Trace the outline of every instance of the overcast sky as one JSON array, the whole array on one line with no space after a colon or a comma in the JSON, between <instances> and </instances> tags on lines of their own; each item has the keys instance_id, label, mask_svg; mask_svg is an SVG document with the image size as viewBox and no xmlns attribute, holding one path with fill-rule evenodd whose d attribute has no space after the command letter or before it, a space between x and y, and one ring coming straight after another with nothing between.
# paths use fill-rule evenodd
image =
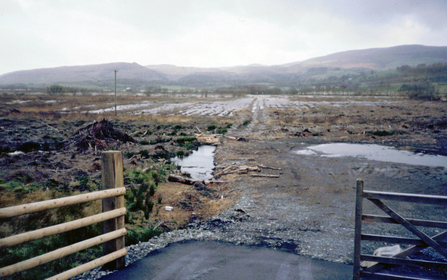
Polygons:
<instances>
[{"instance_id":1,"label":"overcast sky","mask_svg":"<svg viewBox=\"0 0 447 280\"><path fill-rule=\"evenodd\" d=\"M172 64L180 66L215 67L255 64L272 65L290 63L346 50L385 47L407 44L419 44L435 46L447 46L447 1L443 0L307 0L143 0L0 0L0 74L18 70L63 66L94 64L114 62L136 62L142 65L161 64Z\"/></svg>"}]
</instances>

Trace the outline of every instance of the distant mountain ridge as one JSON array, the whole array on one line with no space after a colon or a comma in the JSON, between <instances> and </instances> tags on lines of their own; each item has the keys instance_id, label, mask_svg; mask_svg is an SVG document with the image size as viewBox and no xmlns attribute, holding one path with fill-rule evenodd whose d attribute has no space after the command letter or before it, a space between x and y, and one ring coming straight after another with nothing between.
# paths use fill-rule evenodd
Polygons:
<instances>
[{"instance_id":1,"label":"distant mountain ridge","mask_svg":"<svg viewBox=\"0 0 447 280\"><path fill-rule=\"evenodd\" d=\"M185 76L192 74L201 73L219 73L223 71L217 68L211 68L189 67L184 67L173 65L165 64L161 64L159 65L149 65L145 66L146 68L165 74L169 79L174 80L178 79Z\"/></svg>"},{"instance_id":2,"label":"distant mountain ridge","mask_svg":"<svg viewBox=\"0 0 447 280\"><path fill-rule=\"evenodd\" d=\"M447 63L447 47L443 47L416 45L404 45L386 48L376 48L345 51L301 61L278 65L268 66L257 64L220 68L179 67L171 65L171 67L160 67L156 65L148 65L147 68L158 71L168 75L173 75L178 74L178 68L182 69L184 76L199 73L215 73L219 70L230 73L239 74L274 73L294 73L298 74L306 72L310 68L328 67L329 68L361 68L379 71L389 70L404 65L415 66L422 64Z\"/></svg>"},{"instance_id":3,"label":"distant mountain ridge","mask_svg":"<svg viewBox=\"0 0 447 280\"><path fill-rule=\"evenodd\" d=\"M417 45L405 45L385 48L376 48L345 51L301 61L279 65L267 66L256 64L241 66L215 68L183 67L167 64L142 66L136 63L114 63L80 66L70 66L18 71L0 75L0 84L6 85L11 84L27 84L82 83L96 83L114 80L114 70L118 70L118 78L133 83L157 83L161 84L165 83L195 86L206 86L220 84L237 84L263 82L274 83L283 80L299 80L317 78L323 71L317 69L349 69L355 72L367 70L381 71L388 70L404 65L415 66L422 64L447 63L447 47L441 47Z\"/></svg>"},{"instance_id":4,"label":"distant mountain ridge","mask_svg":"<svg viewBox=\"0 0 447 280\"><path fill-rule=\"evenodd\" d=\"M166 80L166 76L161 73L149 69L136 63L109 63L107 64L103 64L80 66L66 66L60 67L18 71L4 74L0 76L0 84L7 84L22 83L26 84L31 83L36 84L71 83L86 82L103 81L114 80L114 70L118 70L120 79L128 79L145 81Z\"/></svg>"},{"instance_id":5,"label":"distant mountain ridge","mask_svg":"<svg viewBox=\"0 0 447 280\"><path fill-rule=\"evenodd\" d=\"M402 46L398 46L386 48L375 48L359 50L354 50L336 53L325 56L314 58L301 62L289 64L291 66L299 65L302 67L323 67L358 68L366 68L378 71L389 70L403 65L416 66L419 64L447 63L447 47L440 47L417 45L404 45Z\"/></svg>"}]
</instances>

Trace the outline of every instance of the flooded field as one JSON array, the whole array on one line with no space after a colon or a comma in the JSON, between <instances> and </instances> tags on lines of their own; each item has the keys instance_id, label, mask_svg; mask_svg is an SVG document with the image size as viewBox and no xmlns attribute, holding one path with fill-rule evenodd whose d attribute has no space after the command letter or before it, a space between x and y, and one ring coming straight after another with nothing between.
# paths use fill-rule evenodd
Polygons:
<instances>
[{"instance_id":1,"label":"flooded field","mask_svg":"<svg viewBox=\"0 0 447 280\"><path fill-rule=\"evenodd\" d=\"M137 115L144 114L163 114L189 116L208 116L229 117L236 116L240 111L249 110L253 112L258 108L262 110L266 109L271 110L295 110L301 112L307 112L314 109L318 111L325 107L340 108L344 108L352 106L368 108L380 106L396 106L405 104L406 101L399 97L382 97L378 98L370 97L349 97L349 99L342 97L334 97L328 96L324 97L306 96L295 97L285 96L249 95L238 97L233 97L230 95L210 95L206 97L199 95L190 94L192 95L156 95L149 97L119 97L116 108L117 112L121 114L133 114ZM33 96L34 99L22 100L16 99L12 96L8 96L9 101L4 104L11 105L27 105L27 107L33 107L41 105L45 107L49 107L54 111L58 111L62 113L105 114L110 113L115 111L115 104L112 96L105 97L105 96L96 95L75 98L55 99L51 99L44 96Z\"/></svg>"}]
</instances>

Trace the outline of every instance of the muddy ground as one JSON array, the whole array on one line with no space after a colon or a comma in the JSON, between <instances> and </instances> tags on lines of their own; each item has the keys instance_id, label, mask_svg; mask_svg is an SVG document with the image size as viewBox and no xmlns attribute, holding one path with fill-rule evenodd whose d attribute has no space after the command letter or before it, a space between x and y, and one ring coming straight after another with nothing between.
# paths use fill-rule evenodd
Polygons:
<instances>
[{"instance_id":1,"label":"muddy ground","mask_svg":"<svg viewBox=\"0 0 447 280\"><path fill-rule=\"evenodd\" d=\"M447 156L447 104L442 102L420 101L399 97L307 96L290 97L284 96L182 96L120 97L118 101L122 106L116 118L110 110L113 98L109 96L76 97L22 96L3 95L0 110L0 144L3 152L0 159L4 182L19 176L27 185L38 180L65 182L71 187L79 189L78 178L86 175L100 182L99 158L101 149L92 147L83 152L65 144L80 129L96 121L108 119L114 127L134 138L137 143L107 140L104 149L119 149L129 156L124 159L125 168L163 168L169 173L179 173L178 169L168 165L164 158L133 156L143 149L154 155L161 151L165 154L173 155L180 150L187 154L201 143L180 146L176 139L191 137L196 133L223 133L240 141L223 137L215 152L215 178L219 183L196 186L167 182L162 183L156 191L164 197L158 212L151 217L151 222L159 224L167 230L182 227L191 222L199 222L229 209L243 214L237 223L216 224L228 237L249 236L258 239L260 245L291 250L298 254L331 261L352 263L353 246L355 186L357 177L365 180L365 189L402 192L447 195L447 170L443 167L434 167L375 161L351 157L325 157L300 155L295 152L310 145L335 142L378 144L414 152ZM429 218L445 220L445 209L391 203L410 218ZM364 230L373 233L389 232L409 235L395 227L366 226ZM1 207L19 202L2 197ZM370 252L380 244L366 244L364 250ZM241 166L252 167L258 171L241 172ZM366 203L366 210L379 214L372 206ZM168 205L175 207L173 212L162 211ZM21 149L25 154L7 154ZM274 175L269 178L252 176Z\"/></svg>"}]
</instances>

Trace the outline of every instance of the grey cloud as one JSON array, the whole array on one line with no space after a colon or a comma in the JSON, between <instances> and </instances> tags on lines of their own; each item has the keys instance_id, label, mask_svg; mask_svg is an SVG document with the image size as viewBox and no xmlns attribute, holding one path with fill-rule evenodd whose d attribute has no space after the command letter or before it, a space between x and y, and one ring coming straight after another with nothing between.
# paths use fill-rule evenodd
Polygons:
<instances>
[{"instance_id":1,"label":"grey cloud","mask_svg":"<svg viewBox=\"0 0 447 280\"><path fill-rule=\"evenodd\" d=\"M94 59L101 60L132 59L143 64L152 64L150 58L160 63L180 64L185 61L195 67L194 62L219 63L233 63L234 59L245 58L252 63L268 64L290 62L273 60L283 58L299 60L351 49L392 46L402 44L447 45L447 1L441 0L424 1L408 0L315 0L311 1L297 0L187 0L144 1L140 0L114 1L110 0L94 1L88 0L66 1L38 0L0 0L0 37L10 39L0 46L0 73L16 70L71 64L82 64L87 61L97 63ZM231 32L236 26L233 21L244 23L262 37L262 30L269 29L272 38L261 39L251 36L246 45L241 45L246 37L240 32ZM88 56L77 50L83 48L84 44L88 45ZM64 37L65 44L57 42L52 36ZM253 51L257 43L263 46ZM218 19L224 19L221 26ZM72 16L75 11L77 16Z\"/></svg>"}]
</instances>

